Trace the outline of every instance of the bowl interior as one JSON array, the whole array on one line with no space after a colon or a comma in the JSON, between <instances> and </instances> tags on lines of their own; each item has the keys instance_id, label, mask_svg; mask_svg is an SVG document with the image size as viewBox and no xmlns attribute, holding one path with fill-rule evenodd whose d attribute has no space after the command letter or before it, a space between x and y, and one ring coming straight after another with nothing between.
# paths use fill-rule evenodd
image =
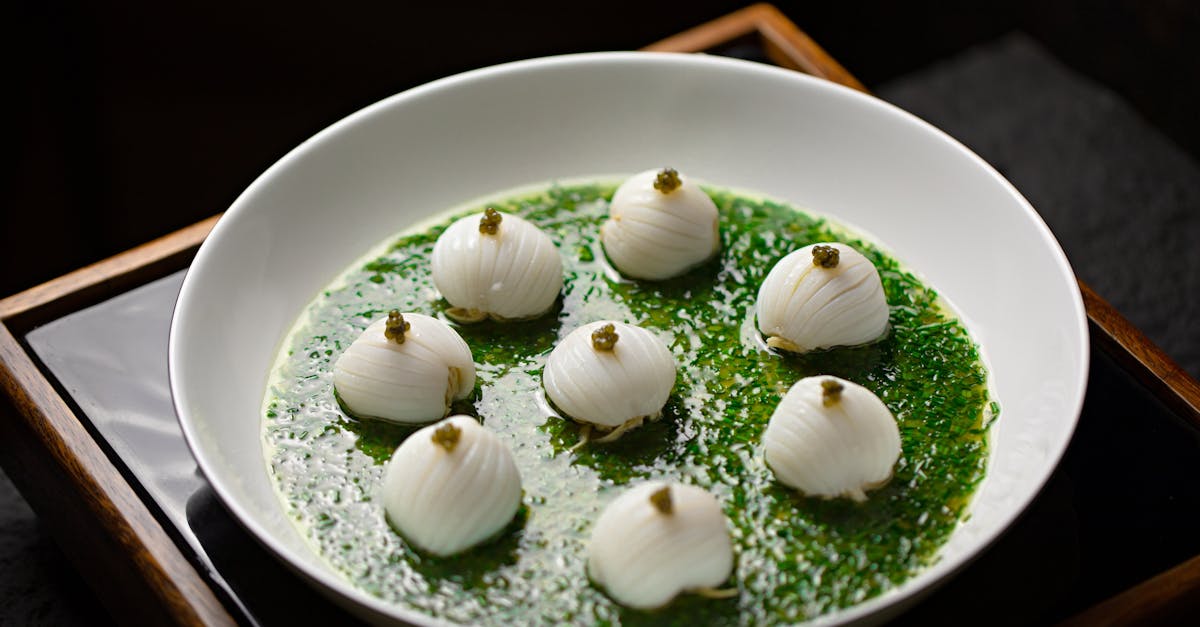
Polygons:
<instances>
[{"instance_id":1,"label":"bowl interior","mask_svg":"<svg viewBox=\"0 0 1200 627\"><path fill-rule=\"evenodd\" d=\"M463 74L405 92L358 112L307 141L268 170L232 206L198 253L179 296L170 339L170 381L182 427L203 471L232 512L265 544L314 583L371 617L396 616L417 620L354 589L315 555L288 521L268 476L261 445L260 411L266 379L281 341L307 303L344 268L386 237L430 215L483 195L542 181L637 171L667 164L712 183L780 198L866 230L937 288L962 314L991 368L993 387L1004 411L992 434L992 462L966 521L943 549L940 561L895 590L833 618L863 618L909 598L962 565L998 535L1037 493L1061 455L1073 431L1085 386L1088 350L1082 305L1074 277L1055 239L1022 197L988 165L943 133L888 104L823 81L768 66L697 55L601 53L531 60Z\"/></svg>"}]
</instances>

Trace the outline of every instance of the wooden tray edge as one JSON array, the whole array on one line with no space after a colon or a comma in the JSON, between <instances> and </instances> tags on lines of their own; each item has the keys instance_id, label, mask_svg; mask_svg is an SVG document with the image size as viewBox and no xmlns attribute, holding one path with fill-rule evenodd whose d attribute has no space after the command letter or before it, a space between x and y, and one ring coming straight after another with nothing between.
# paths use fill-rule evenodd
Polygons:
<instances>
[{"instance_id":1,"label":"wooden tray edge","mask_svg":"<svg viewBox=\"0 0 1200 627\"><path fill-rule=\"evenodd\" d=\"M1060 623L1062 627L1174 624L1182 624L1184 617L1196 617L1200 604L1200 555L1126 590Z\"/></svg>"},{"instance_id":2,"label":"wooden tray edge","mask_svg":"<svg viewBox=\"0 0 1200 627\"><path fill-rule=\"evenodd\" d=\"M757 32L771 60L781 66L825 79L867 93L865 86L805 33L770 3L758 3L646 46L644 51L681 52L701 52Z\"/></svg>"},{"instance_id":3,"label":"wooden tray edge","mask_svg":"<svg viewBox=\"0 0 1200 627\"><path fill-rule=\"evenodd\" d=\"M1200 384L1162 350L1081 279L1079 285L1089 321L1099 340L1100 348L1113 357L1118 364L1140 382L1155 396L1190 423L1196 429L1200 430Z\"/></svg>"},{"instance_id":4,"label":"wooden tray edge","mask_svg":"<svg viewBox=\"0 0 1200 627\"><path fill-rule=\"evenodd\" d=\"M0 451L6 471L80 573L84 575L112 616L124 624L234 625L234 621L205 582L32 359L6 325L0 322L0 385L17 411L0 414L0 436L6 444Z\"/></svg>"},{"instance_id":5,"label":"wooden tray edge","mask_svg":"<svg viewBox=\"0 0 1200 627\"><path fill-rule=\"evenodd\" d=\"M868 94L869 90L775 7L769 4L756 4L647 46L646 51L695 52L713 48L731 40L758 32L772 60L782 66L811 74ZM1119 364L1176 412L1200 430L1200 384L1083 281L1078 282L1089 321L1101 338L1101 348L1113 355Z\"/></svg>"},{"instance_id":6,"label":"wooden tray edge","mask_svg":"<svg viewBox=\"0 0 1200 627\"><path fill-rule=\"evenodd\" d=\"M6 444L0 451L6 471L78 571L83 574L111 615L122 624L232 625L236 623L206 583L55 388L17 338L32 327L117 294L186 265L216 221L216 216L0 301L0 384L15 411L0 413L0 436Z\"/></svg>"},{"instance_id":7,"label":"wooden tray edge","mask_svg":"<svg viewBox=\"0 0 1200 627\"><path fill-rule=\"evenodd\" d=\"M654 51L699 52L758 31L772 60L782 66L811 74L868 94L869 90L775 7L768 4L757 4L653 44L644 49ZM1200 385L1163 351L1082 280L1077 280L1089 323L1099 339L1101 348L1114 357L1115 361L1174 411L1200 430ZM1134 625L1181 616L1200 594L1200 555L1181 565L1162 573L1084 611L1066 623L1072 625L1102 624L1109 625Z\"/></svg>"},{"instance_id":8,"label":"wooden tray edge","mask_svg":"<svg viewBox=\"0 0 1200 627\"><path fill-rule=\"evenodd\" d=\"M184 624L233 624L233 620L203 581L15 338L37 324L119 293L170 270L181 269L219 219L217 215L176 232L0 301L0 386L11 396L21 419L0 416L0 436L9 441L36 440L41 447L54 453L51 460L35 454L31 446L3 448L5 467L43 519L115 617L141 623L169 621ZM647 46L648 51L699 52L756 32L774 62L869 94L865 86L771 4L757 4ZM1101 347L1170 407L1200 429L1200 385L1081 280L1080 287L1090 322L1101 335ZM1069 624L1084 624L1103 617L1118 619L1105 624L1133 624L1173 608L1172 602L1200 593L1199 556L1138 585L1076 616ZM86 533L60 520L96 519L98 528ZM132 577L120 576L113 563L138 574L134 587L124 585ZM56 478L51 490L32 482L32 476ZM156 600L155 608L144 608L146 597ZM1149 597L1149 605L1136 600Z\"/></svg>"},{"instance_id":9,"label":"wooden tray edge","mask_svg":"<svg viewBox=\"0 0 1200 627\"><path fill-rule=\"evenodd\" d=\"M169 271L185 268L197 249L220 218L219 214L174 232L19 293L0 300L0 320L16 331L56 318L132 288Z\"/></svg>"}]
</instances>

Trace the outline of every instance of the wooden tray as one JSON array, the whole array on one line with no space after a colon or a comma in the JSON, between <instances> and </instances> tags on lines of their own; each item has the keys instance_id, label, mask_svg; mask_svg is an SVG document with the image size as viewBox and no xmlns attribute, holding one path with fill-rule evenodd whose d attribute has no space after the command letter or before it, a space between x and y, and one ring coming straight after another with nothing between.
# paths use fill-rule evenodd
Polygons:
<instances>
[{"instance_id":1,"label":"wooden tray","mask_svg":"<svg viewBox=\"0 0 1200 627\"><path fill-rule=\"evenodd\" d=\"M33 329L186 267L218 217L197 224L0 301L0 381L15 410L0 414L0 463L118 623L232 624L253 619L228 608L236 606L225 593L215 593L210 579L199 571L193 556L156 514L157 509L95 432L69 395L30 351L24 336ZM865 92L864 86L774 7L761 3L648 46L646 50L719 52L746 45L777 65L801 71ZM1200 430L1200 385L1099 296L1081 283L1093 341L1188 427ZM1184 555L1185 562L1093 606L1068 621L1073 624L1143 624L1149 621L1183 620L1200 595L1200 556Z\"/></svg>"}]
</instances>

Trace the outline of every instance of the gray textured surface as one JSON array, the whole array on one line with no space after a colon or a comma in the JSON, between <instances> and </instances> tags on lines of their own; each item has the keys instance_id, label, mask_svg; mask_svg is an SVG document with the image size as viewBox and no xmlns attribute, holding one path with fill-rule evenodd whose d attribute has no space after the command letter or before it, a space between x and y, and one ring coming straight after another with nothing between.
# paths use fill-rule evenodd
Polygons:
<instances>
[{"instance_id":1,"label":"gray textured surface","mask_svg":"<svg viewBox=\"0 0 1200 627\"><path fill-rule=\"evenodd\" d=\"M1200 167L1114 95L1065 68L1023 35L1014 35L976 48L932 67L879 87L877 93L951 133L997 167L1026 195L1054 230L1079 274L1196 376L1200 374L1200 325L1194 324L1200 303ZM4 475L0 472L0 624L72 625L105 622L102 612Z\"/></svg>"},{"instance_id":2,"label":"gray textured surface","mask_svg":"<svg viewBox=\"0 0 1200 627\"><path fill-rule=\"evenodd\" d=\"M35 515L6 476L0 471L0 625L50 625L59 626L108 624L106 614L49 536L41 527Z\"/></svg>"},{"instance_id":3,"label":"gray textured surface","mask_svg":"<svg viewBox=\"0 0 1200 627\"><path fill-rule=\"evenodd\" d=\"M1029 199L1059 239L1078 276L1110 302L1195 377L1200 377L1200 226L1200 165L1147 123L1113 93L1062 66L1027 36L1013 34L877 88L878 95L942 128L991 163Z\"/></svg>"}]
</instances>

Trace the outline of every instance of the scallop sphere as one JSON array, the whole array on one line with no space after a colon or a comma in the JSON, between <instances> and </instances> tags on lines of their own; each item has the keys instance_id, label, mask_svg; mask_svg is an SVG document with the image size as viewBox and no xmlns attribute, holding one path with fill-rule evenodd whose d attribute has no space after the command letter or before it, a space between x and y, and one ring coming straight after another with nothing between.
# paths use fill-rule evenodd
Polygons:
<instances>
[{"instance_id":1,"label":"scallop sphere","mask_svg":"<svg viewBox=\"0 0 1200 627\"><path fill-rule=\"evenodd\" d=\"M612 321L599 321L584 325L568 334L551 352L543 373L543 382L548 399L572 419L606 430L614 429L635 421L659 416L675 383L676 367L672 354L665 344L649 331L635 325Z\"/></svg>"},{"instance_id":2,"label":"scallop sphere","mask_svg":"<svg viewBox=\"0 0 1200 627\"><path fill-rule=\"evenodd\" d=\"M483 213L470 215L454 222L438 237L431 258L432 278L438 290L452 306L446 313L459 322L477 322L489 317L498 320L519 320L539 317L550 310L563 286L563 274L561 258L552 240L533 224L515 215L501 213L490 208Z\"/></svg>"},{"instance_id":3,"label":"scallop sphere","mask_svg":"<svg viewBox=\"0 0 1200 627\"><path fill-rule=\"evenodd\" d=\"M663 170L649 170L632 176L617 189L610 204L609 218L601 227L601 239L608 258L621 273L637 279L661 280L680 275L711 258L720 248L717 208L709 196L695 184L674 170L668 168Z\"/></svg>"},{"instance_id":4,"label":"scallop sphere","mask_svg":"<svg viewBox=\"0 0 1200 627\"><path fill-rule=\"evenodd\" d=\"M469 416L457 415L418 430L406 439L394 453L385 470L382 498L387 519L406 539L425 552L445 556L463 552L496 536L507 526L517 512L521 502L521 478L510 449L500 438Z\"/></svg>"},{"instance_id":5,"label":"scallop sphere","mask_svg":"<svg viewBox=\"0 0 1200 627\"><path fill-rule=\"evenodd\" d=\"M889 309L878 272L872 263L852 247L838 242L809 245L785 256L771 269L759 290L756 306L758 325L771 347L800 352L843 346L859 345L877 340L886 332L889 316Z\"/></svg>"},{"instance_id":6,"label":"scallop sphere","mask_svg":"<svg viewBox=\"0 0 1200 627\"><path fill-rule=\"evenodd\" d=\"M347 348L333 366L333 387L347 409L356 416L406 424L420 424L446 417L452 401L468 397L475 385L475 367L470 349L462 338L444 322L421 314L392 311L389 316L375 321Z\"/></svg>"},{"instance_id":7,"label":"scallop sphere","mask_svg":"<svg viewBox=\"0 0 1200 627\"><path fill-rule=\"evenodd\" d=\"M899 431L895 418L880 399L868 389L852 382L832 376L822 375L803 378L794 384L777 406L763 435L766 462L780 482L807 495L831 498L845 496L857 501L866 500L866 490L882 485L890 478L901 451Z\"/></svg>"},{"instance_id":8,"label":"scallop sphere","mask_svg":"<svg viewBox=\"0 0 1200 627\"><path fill-rule=\"evenodd\" d=\"M733 569L734 556L725 515L716 499L701 488L684 484L650 481L629 489L607 506L595 524L588 548L587 572L590 578L620 604L637 609L654 609L664 606L681 593L691 591L710 592L727 581Z\"/></svg>"}]
</instances>

